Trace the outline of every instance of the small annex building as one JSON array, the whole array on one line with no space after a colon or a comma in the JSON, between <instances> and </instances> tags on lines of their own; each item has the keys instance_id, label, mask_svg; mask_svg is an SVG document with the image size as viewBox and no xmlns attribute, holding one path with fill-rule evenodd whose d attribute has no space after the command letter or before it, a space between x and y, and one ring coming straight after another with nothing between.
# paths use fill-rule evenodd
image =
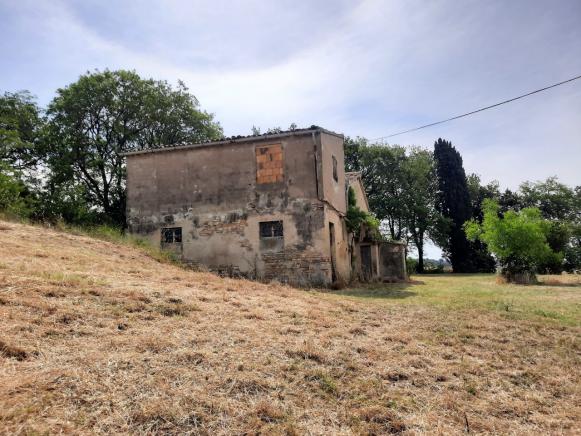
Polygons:
<instances>
[{"instance_id":1,"label":"small annex building","mask_svg":"<svg viewBox=\"0 0 581 436\"><path fill-rule=\"evenodd\" d=\"M352 265L352 279L362 282L377 281L402 281L407 279L406 262L406 244L398 241L377 241L367 229L363 228L358 235L351 235ZM351 188L354 192L357 207L365 212L371 212L360 172L345 172L347 189Z\"/></svg>"},{"instance_id":2,"label":"small annex building","mask_svg":"<svg viewBox=\"0 0 581 436\"><path fill-rule=\"evenodd\" d=\"M171 251L187 262L204 266L222 274L262 280L276 280L302 286L328 286L336 282L345 283L355 278L381 278L381 266L378 249L374 248L376 269L373 277L353 271L367 268L367 263L359 261L357 269L352 266L352 245L345 224L347 205L346 190L353 176L345 174L343 136L316 126L306 129L298 129L278 133L231 138L212 142L139 150L125 153L127 160L127 220L130 233L143 236ZM366 203L365 192L361 190L361 201ZM366 241L357 241L360 251Z\"/></svg>"}]
</instances>

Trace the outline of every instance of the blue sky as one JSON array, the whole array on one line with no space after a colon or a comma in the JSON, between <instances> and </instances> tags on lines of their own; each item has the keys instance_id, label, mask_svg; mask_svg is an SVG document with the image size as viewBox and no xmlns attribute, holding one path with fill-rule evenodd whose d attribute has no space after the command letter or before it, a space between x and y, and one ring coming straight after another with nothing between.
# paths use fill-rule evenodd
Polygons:
<instances>
[{"instance_id":1,"label":"blue sky","mask_svg":"<svg viewBox=\"0 0 581 436\"><path fill-rule=\"evenodd\" d=\"M227 134L248 134L253 125L263 127L316 124L348 135L374 138L471 110L581 74L581 0L395 1L102 1L92 0L60 1L0 0L0 91L29 89L43 105L49 102L57 88L73 82L86 70L124 68L175 84L181 78L200 101L203 108L215 114ZM479 173L484 181L498 180L503 187L516 188L521 181L543 179L554 174L567 184L581 184L581 80L472 117L395 138L392 143L430 147L439 136L451 140L463 155L466 171Z\"/></svg>"}]
</instances>

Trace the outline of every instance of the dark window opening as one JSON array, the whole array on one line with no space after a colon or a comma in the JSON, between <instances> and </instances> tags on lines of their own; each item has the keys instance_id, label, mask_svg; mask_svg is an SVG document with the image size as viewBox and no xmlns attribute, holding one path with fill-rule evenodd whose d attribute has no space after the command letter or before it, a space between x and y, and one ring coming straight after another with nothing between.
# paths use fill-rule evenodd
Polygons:
<instances>
[{"instance_id":1,"label":"dark window opening","mask_svg":"<svg viewBox=\"0 0 581 436\"><path fill-rule=\"evenodd\" d=\"M176 227L174 228L162 228L161 233L161 237L162 243L182 243L182 227Z\"/></svg>"},{"instance_id":2,"label":"dark window opening","mask_svg":"<svg viewBox=\"0 0 581 436\"><path fill-rule=\"evenodd\" d=\"M334 157L336 156L332 156L333 170L333 177L336 182L338 182L338 176L337 159Z\"/></svg>"},{"instance_id":3,"label":"dark window opening","mask_svg":"<svg viewBox=\"0 0 581 436\"><path fill-rule=\"evenodd\" d=\"M283 221L270 221L268 222L259 222L259 231L261 239L268 238L283 238Z\"/></svg>"}]
</instances>

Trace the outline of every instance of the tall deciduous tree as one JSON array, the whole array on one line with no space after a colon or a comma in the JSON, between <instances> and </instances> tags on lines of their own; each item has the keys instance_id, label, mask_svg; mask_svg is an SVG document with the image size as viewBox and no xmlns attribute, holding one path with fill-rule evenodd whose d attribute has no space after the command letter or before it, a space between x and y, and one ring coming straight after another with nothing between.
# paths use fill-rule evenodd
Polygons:
<instances>
[{"instance_id":1,"label":"tall deciduous tree","mask_svg":"<svg viewBox=\"0 0 581 436\"><path fill-rule=\"evenodd\" d=\"M581 205L574 189L564 184L559 182L557 177L550 177L544 181L532 182L525 182L520 185L520 201L521 207L537 207L545 219L556 221L581 222Z\"/></svg>"},{"instance_id":2,"label":"tall deciduous tree","mask_svg":"<svg viewBox=\"0 0 581 436\"><path fill-rule=\"evenodd\" d=\"M140 78L135 72L118 70L88 73L80 77L78 81L57 91L57 96L48 106L49 128L49 145L46 150L51 174L51 182L57 186L81 183L90 206L100 211L115 223L125 225L125 166L121 153L125 151L183 143L192 143L221 138L223 129L213 119L212 115L200 110L198 102L181 81L175 89L166 82Z\"/></svg>"},{"instance_id":3,"label":"tall deciduous tree","mask_svg":"<svg viewBox=\"0 0 581 436\"><path fill-rule=\"evenodd\" d=\"M405 211L405 221L410 240L418 252L418 262L417 271L420 273L424 272L424 245L427 238L437 242L448 225L447 221L436 208L437 184L433 153L427 150L419 148L413 148L402 165L405 182L402 187Z\"/></svg>"},{"instance_id":4,"label":"tall deciduous tree","mask_svg":"<svg viewBox=\"0 0 581 436\"><path fill-rule=\"evenodd\" d=\"M463 166L462 158L459 153L450 142L439 138L434 145L434 155L436 164L438 185L438 194L437 207L442 214L451 221L448 234L442 241L443 250L449 258L454 272L460 273L475 272L486 270L490 270L490 266L494 262L490 259L485 266L479 265L479 259L483 256L487 257L485 253L481 253L478 246L468 241L462 227L467 220L471 219L473 210L466 176Z\"/></svg>"},{"instance_id":5,"label":"tall deciduous tree","mask_svg":"<svg viewBox=\"0 0 581 436\"><path fill-rule=\"evenodd\" d=\"M398 146L367 145L366 139L360 138L352 139L346 137L345 146L345 152L346 170L351 171L360 171L363 179L370 208L378 219L384 223L391 239L396 240L406 239L405 217L408 209L405 204L405 185L408 179L404 177L404 168L403 164L407 158L405 148Z\"/></svg>"}]
</instances>

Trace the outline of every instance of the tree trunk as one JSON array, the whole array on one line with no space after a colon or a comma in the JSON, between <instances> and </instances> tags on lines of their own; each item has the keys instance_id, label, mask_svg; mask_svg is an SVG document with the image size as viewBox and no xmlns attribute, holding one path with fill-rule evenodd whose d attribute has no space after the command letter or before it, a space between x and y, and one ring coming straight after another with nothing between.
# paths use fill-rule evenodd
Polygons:
<instances>
[{"instance_id":1,"label":"tree trunk","mask_svg":"<svg viewBox=\"0 0 581 436\"><path fill-rule=\"evenodd\" d=\"M505 271L501 273L501 274L504 279L509 283L520 284L524 285L537 284L538 280L536 274L531 271L525 271L514 273L512 273Z\"/></svg>"},{"instance_id":2,"label":"tree trunk","mask_svg":"<svg viewBox=\"0 0 581 436\"><path fill-rule=\"evenodd\" d=\"M424 273L424 268L423 249L423 245L418 245L418 264L417 269L420 274Z\"/></svg>"}]
</instances>

